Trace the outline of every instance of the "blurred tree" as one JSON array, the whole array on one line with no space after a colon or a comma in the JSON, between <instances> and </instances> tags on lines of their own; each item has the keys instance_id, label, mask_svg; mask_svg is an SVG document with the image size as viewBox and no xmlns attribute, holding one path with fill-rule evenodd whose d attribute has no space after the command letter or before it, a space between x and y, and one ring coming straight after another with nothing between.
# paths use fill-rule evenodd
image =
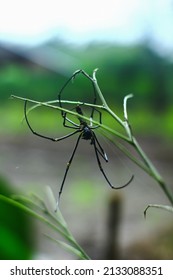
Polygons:
<instances>
[{"instance_id":1,"label":"blurred tree","mask_svg":"<svg viewBox=\"0 0 173 280\"><path fill-rule=\"evenodd\" d=\"M62 65L63 61L59 61L59 51L67 53L69 58L69 66L71 70L70 58L76 58L73 66L74 70L82 68L91 73L94 68L99 68L98 77L100 86L106 97L111 101L122 102L123 96L129 93L134 93L136 98L135 103L137 107L142 105L145 106L149 104L154 108L158 110L164 110L172 98L172 92L173 88L172 75L173 66L172 63L158 55L146 45L132 46L125 47L121 46L101 44L90 44L85 49L79 48L74 48L61 44L53 47L57 51L57 63ZM61 71L54 72L44 68L36 63L30 62L26 59L15 59L14 56L10 56L11 60L7 59L0 68L0 99L3 100L7 99L11 93L39 100L47 100L56 99L58 91L67 79L70 74L65 72L62 75ZM84 78L79 77L74 84L67 89L67 98L73 98L79 100L89 95L90 88ZM52 57L50 52L50 58L49 65L50 67ZM55 57L56 51L53 52ZM67 65L67 61L63 62Z\"/></svg>"}]
</instances>

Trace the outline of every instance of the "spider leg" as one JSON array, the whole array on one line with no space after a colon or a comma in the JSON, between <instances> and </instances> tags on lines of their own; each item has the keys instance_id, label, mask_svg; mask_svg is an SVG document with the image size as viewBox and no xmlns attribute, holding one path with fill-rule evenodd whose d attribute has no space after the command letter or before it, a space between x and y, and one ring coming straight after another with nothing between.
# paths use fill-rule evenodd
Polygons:
<instances>
[{"instance_id":1,"label":"spider leg","mask_svg":"<svg viewBox=\"0 0 173 280\"><path fill-rule=\"evenodd\" d=\"M74 149L70 158L67 164L67 165L63 179L63 181L62 181L58 197L57 203L57 207L58 207L60 199L60 198L63 188L67 175L68 172L73 159L77 148L82 135L82 134L81 132L77 139ZM79 133L79 130L78 131Z\"/></svg>"},{"instance_id":2,"label":"spider leg","mask_svg":"<svg viewBox=\"0 0 173 280\"><path fill-rule=\"evenodd\" d=\"M66 127L74 129L79 128L79 125L74 122L65 116L68 114L65 112L63 116L64 120L63 122L63 126ZM74 126L67 125L66 122L68 122L72 124Z\"/></svg>"},{"instance_id":3,"label":"spider leg","mask_svg":"<svg viewBox=\"0 0 173 280\"><path fill-rule=\"evenodd\" d=\"M61 101L61 97L62 93L69 83L74 80L76 76L80 74L84 75L87 79L89 79L92 84L94 93L94 98L93 103L95 106L97 99L97 97L95 85L91 76L87 74L84 70L80 69L76 71L75 71L71 77L67 80L65 84L64 84L59 92L58 97L60 107L63 108ZM95 109L96 108L92 107L91 116L90 115L91 123L92 123L93 116ZM62 109L61 114L64 117L65 112Z\"/></svg>"},{"instance_id":4,"label":"spider leg","mask_svg":"<svg viewBox=\"0 0 173 280\"><path fill-rule=\"evenodd\" d=\"M96 137L94 133L93 136L93 143L95 151L97 162L100 170L108 183L111 188L116 189L121 189L125 187L130 184L134 177L134 175L132 175L132 176L128 182L123 185L119 187L114 187L109 180L106 175L102 167L98 152L98 150L96 144Z\"/></svg>"},{"instance_id":5,"label":"spider leg","mask_svg":"<svg viewBox=\"0 0 173 280\"><path fill-rule=\"evenodd\" d=\"M63 91L67 86L70 82L74 80L76 75L79 75L77 74L81 73L82 70L78 70L74 72L72 76L68 79L59 92L58 97L60 107L63 108L62 106L61 99L61 95ZM62 110L61 113L62 116L64 117L65 112Z\"/></svg>"},{"instance_id":6,"label":"spider leg","mask_svg":"<svg viewBox=\"0 0 173 280\"><path fill-rule=\"evenodd\" d=\"M94 132L92 130L92 134L94 138L96 143L95 142L95 147L97 151L102 157L106 162L108 162L108 158L106 153L103 149L98 140ZM98 145L98 147L96 146ZM99 149L97 148L99 147ZM97 142L97 145L96 144Z\"/></svg>"},{"instance_id":7,"label":"spider leg","mask_svg":"<svg viewBox=\"0 0 173 280\"><path fill-rule=\"evenodd\" d=\"M91 129L95 129L99 127L100 125L101 124L102 124L102 113L94 107L92 107L92 110L90 118L90 127ZM99 122L100 124L98 125L93 126L92 122L94 114L95 111L99 113Z\"/></svg>"},{"instance_id":8,"label":"spider leg","mask_svg":"<svg viewBox=\"0 0 173 280\"><path fill-rule=\"evenodd\" d=\"M43 135L39 133L38 133L34 130L33 129L30 124L27 116L27 100L25 100L24 107L24 113L26 122L29 128L33 134L42 138L50 140L55 142L58 141L65 139L79 132L81 131L79 129L68 134L64 136L58 138L54 138Z\"/></svg>"}]
</instances>

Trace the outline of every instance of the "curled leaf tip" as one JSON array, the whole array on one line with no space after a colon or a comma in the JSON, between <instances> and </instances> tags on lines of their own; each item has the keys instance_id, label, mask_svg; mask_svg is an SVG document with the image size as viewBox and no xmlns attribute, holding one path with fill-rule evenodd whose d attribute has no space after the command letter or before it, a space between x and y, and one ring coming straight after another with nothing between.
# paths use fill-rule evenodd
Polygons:
<instances>
[{"instance_id":1,"label":"curled leaf tip","mask_svg":"<svg viewBox=\"0 0 173 280\"><path fill-rule=\"evenodd\" d=\"M124 101L125 101L130 98L133 98L135 96L132 94L133 93L129 94L124 97Z\"/></svg>"},{"instance_id":2,"label":"curled leaf tip","mask_svg":"<svg viewBox=\"0 0 173 280\"><path fill-rule=\"evenodd\" d=\"M93 79L96 80L96 72L97 72L99 68L97 68L93 70Z\"/></svg>"}]
</instances>

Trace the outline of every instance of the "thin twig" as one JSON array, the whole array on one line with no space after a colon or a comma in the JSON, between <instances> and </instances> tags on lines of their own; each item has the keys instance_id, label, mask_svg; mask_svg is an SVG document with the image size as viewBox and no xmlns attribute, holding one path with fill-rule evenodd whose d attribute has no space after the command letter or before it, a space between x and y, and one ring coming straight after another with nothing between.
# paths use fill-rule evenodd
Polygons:
<instances>
[{"instance_id":1,"label":"thin twig","mask_svg":"<svg viewBox=\"0 0 173 280\"><path fill-rule=\"evenodd\" d=\"M53 105L49 103L44 102L40 102L35 100L30 99L17 96L13 95L10 97L17 99L34 103L40 106L50 107L50 108L58 110L63 111L72 115L77 116L75 117L80 118L81 116L81 115L74 111L63 108L62 107ZM103 124L100 124L100 122L93 120L92 121L93 123L112 133L118 137L128 142L130 141L129 138L122 134L118 132ZM86 117L87 116L82 116L83 119L88 121L89 122L90 122L90 118Z\"/></svg>"}]
</instances>

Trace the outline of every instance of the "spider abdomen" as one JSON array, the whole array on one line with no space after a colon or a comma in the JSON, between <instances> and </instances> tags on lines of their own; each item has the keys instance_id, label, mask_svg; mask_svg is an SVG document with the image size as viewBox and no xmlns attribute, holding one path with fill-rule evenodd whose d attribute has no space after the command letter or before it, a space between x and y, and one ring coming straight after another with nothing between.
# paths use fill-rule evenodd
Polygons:
<instances>
[{"instance_id":1,"label":"spider abdomen","mask_svg":"<svg viewBox=\"0 0 173 280\"><path fill-rule=\"evenodd\" d=\"M92 138L92 134L91 129L87 126L86 125L83 129L82 139L87 140L93 139Z\"/></svg>"}]
</instances>

